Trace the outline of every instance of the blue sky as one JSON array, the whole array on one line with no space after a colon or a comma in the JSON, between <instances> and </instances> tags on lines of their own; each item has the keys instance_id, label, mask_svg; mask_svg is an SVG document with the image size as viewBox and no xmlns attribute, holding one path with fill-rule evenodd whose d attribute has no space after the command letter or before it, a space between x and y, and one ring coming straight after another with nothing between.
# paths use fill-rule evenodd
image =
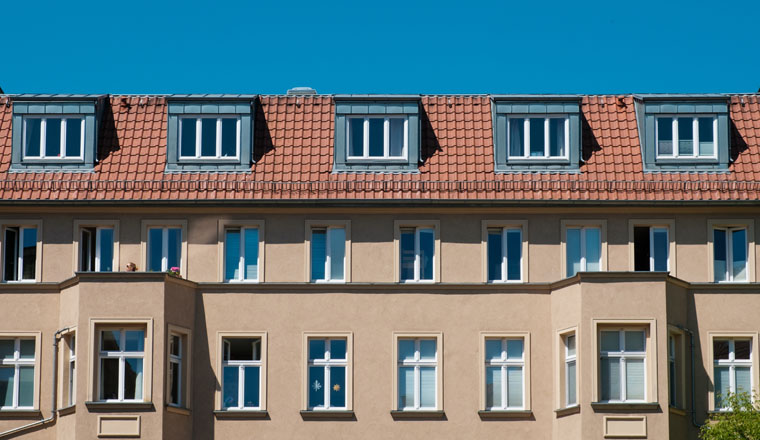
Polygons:
<instances>
[{"instance_id":1,"label":"blue sky","mask_svg":"<svg viewBox=\"0 0 760 440\"><path fill-rule=\"evenodd\" d=\"M756 92L760 86L760 1L613 1L439 1L391 0L367 2L275 1L94 1L6 1L0 7L4 39L0 85L6 93L282 93L294 86L311 86L321 93L509 93Z\"/></svg>"}]
</instances>

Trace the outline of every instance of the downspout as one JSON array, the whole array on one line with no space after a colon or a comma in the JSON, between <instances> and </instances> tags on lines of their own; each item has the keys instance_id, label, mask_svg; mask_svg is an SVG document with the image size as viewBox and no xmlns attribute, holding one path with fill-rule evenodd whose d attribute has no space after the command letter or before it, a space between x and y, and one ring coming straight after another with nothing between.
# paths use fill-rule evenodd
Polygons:
<instances>
[{"instance_id":1,"label":"downspout","mask_svg":"<svg viewBox=\"0 0 760 440\"><path fill-rule=\"evenodd\" d=\"M695 395L695 360L694 337L694 333L690 330L680 325L674 325L679 329L688 333L690 338L691 376L691 416L692 425L697 428L701 428L701 425L696 420Z\"/></svg>"},{"instance_id":2,"label":"downspout","mask_svg":"<svg viewBox=\"0 0 760 440\"><path fill-rule=\"evenodd\" d=\"M8 436L16 434L34 427L40 426L55 420L57 413L57 373L58 343L60 339L60 335L68 331L70 327L65 328L57 331L54 336L53 349L53 361L52 390L51 411L51 415L47 418L25 425L2 432L0 432L0 438L4 438Z\"/></svg>"}]
</instances>

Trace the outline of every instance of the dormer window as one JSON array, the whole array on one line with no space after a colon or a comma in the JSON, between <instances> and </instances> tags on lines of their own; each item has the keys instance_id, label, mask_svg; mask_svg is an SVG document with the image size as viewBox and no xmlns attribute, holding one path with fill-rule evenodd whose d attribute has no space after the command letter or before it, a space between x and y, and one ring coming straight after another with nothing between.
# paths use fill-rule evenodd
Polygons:
<instances>
[{"instance_id":1,"label":"dormer window","mask_svg":"<svg viewBox=\"0 0 760 440\"><path fill-rule=\"evenodd\" d=\"M376 117L367 116L363 117L347 117L348 149L348 160L375 159L395 159L406 160L408 138L408 118L403 116L383 117Z\"/></svg>"},{"instance_id":2,"label":"dormer window","mask_svg":"<svg viewBox=\"0 0 760 440\"><path fill-rule=\"evenodd\" d=\"M508 150L510 159L527 158L548 158L567 159L569 139L569 117L564 114L544 117L517 117L509 116L508 121Z\"/></svg>"},{"instance_id":3,"label":"dormer window","mask_svg":"<svg viewBox=\"0 0 760 440\"><path fill-rule=\"evenodd\" d=\"M180 159L237 159L239 155L240 135L240 117L235 115L229 116L212 117L196 116L184 116L179 119L180 129Z\"/></svg>"},{"instance_id":4,"label":"dormer window","mask_svg":"<svg viewBox=\"0 0 760 440\"><path fill-rule=\"evenodd\" d=\"M23 118L23 139L24 151L23 155L24 159L82 159L84 148L84 136L85 122L83 116L66 116L46 117L31 116Z\"/></svg>"},{"instance_id":5,"label":"dormer window","mask_svg":"<svg viewBox=\"0 0 760 440\"><path fill-rule=\"evenodd\" d=\"M715 158L717 147L717 117L713 115L680 117L675 115L656 117L657 158Z\"/></svg>"}]
</instances>

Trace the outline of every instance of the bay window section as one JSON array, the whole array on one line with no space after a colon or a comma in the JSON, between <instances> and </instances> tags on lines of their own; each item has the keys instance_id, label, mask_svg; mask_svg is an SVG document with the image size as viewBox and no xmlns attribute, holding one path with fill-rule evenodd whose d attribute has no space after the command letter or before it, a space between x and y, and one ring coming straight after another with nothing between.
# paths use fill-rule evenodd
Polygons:
<instances>
[{"instance_id":1,"label":"bay window section","mask_svg":"<svg viewBox=\"0 0 760 440\"><path fill-rule=\"evenodd\" d=\"M605 402L644 402L646 398L646 335L644 330L601 330L600 335L600 364L601 400Z\"/></svg>"},{"instance_id":2,"label":"bay window section","mask_svg":"<svg viewBox=\"0 0 760 440\"><path fill-rule=\"evenodd\" d=\"M524 400L525 388L525 371L524 340L520 338L486 338L485 343L485 380L486 410L521 410L525 408Z\"/></svg>"},{"instance_id":3,"label":"bay window section","mask_svg":"<svg viewBox=\"0 0 760 440\"><path fill-rule=\"evenodd\" d=\"M148 230L148 237L147 246L148 250L147 261L148 271L159 272L165 272L173 268L177 268L181 267L182 244L182 228L178 227L150 227Z\"/></svg>"},{"instance_id":4,"label":"bay window section","mask_svg":"<svg viewBox=\"0 0 760 440\"><path fill-rule=\"evenodd\" d=\"M425 410L437 410L438 371L438 354L436 338L398 338L397 343L397 382L398 410L404 411Z\"/></svg>"},{"instance_id":5,"label":"bay window section","mask_svg":"<svg viewBox=\"0 0 760 440\"><path fill-rule=\"evenodd\" d=\"M141 329L119 328L117 329L100 329L99 334L99 353L98 366L99 400L107 402L143 402L144 387L145 330Z\"/></svg>"},{"instance_id":6,"label":"bay window section","mask_svg":"<svg viewBox=\"0 0 760 440\"><path fill-rule=\"evenodd\" d=\"M348 160L361 159L398 159L402 160L407 158L408 142L408 118L404 116L365 116L361 117L347 117Z\"/></svg>"},{"instance_id":7,"label":"bay window section","mask_svg":"<svg viewBox=\"0 0 760 440\"><path fill-rule=\"evenodd\" d=\"M488 228L487 233L488 282L497 282L522 281L522 250L523 244L521 228L506 228Z\"/></svg>"},{"instance_id":8,"label":"bay window section","mask_svg":"<svg viewBox=\"0 0 760 440\"><path fill-rule=\"evenodd\" d=\"M399 249L400 255L400 280L404 282L434 281L435 237L435 229L430 227L402 227L400 230Z\"/></svg>"},{"instance_id":9,"label":"bay window section","mask_svg":"<svg viewBox=\"0 0 760 440\"><path fill-rule=\"evenodd\" d=\"M0 410L32 409L34 405L35 372L36 354L35 348L36 342L34 338L1 338L0 343Z\"/></svg>"},{"instance_id":10,"label":"bay window section","mask_svg":"<svg viewBox=\"0 0 760 440\"><path fill-rule=\"evenodd\" d=\"M347 408L347 383L348 379L347 338L308 338L308 410L343 410Z\"/></svg>"},{"instance_id":11,"label":"bay window section","mask_svg":"<svg viewBox=\"0 0 760 440\"><path fill-rule=\"evenodd\" d=\"M713 258L714 278L716 282L745 282L749 280L748 275L749 269L748 258L749 254L748 249L748 239L747 228L727 227L717 227L713 229Z\"/></svg>"},{"instance_id":12,"label":"bay window section","mask_svg":"<svg viewBox=\"0 0 760 440\"><path fill-rule=\"evenodd\" d=\"M230 159L237 160L239 156L240 142L240 118L234 115L214 117L208 116L179 117L179 130L180 142L179 154L180 160L195 159Z\"/></svg>"},{"instance_id":13,"label":"bay window section","mask_svg":"<svg viewBox=\"0 0 760 440\"><path fill-rule=\"evenodd\" d=\"M227 337L222 340L222 410L257 410L261 409L262 393L262 339L258 337Z\"/></svg>"},{"instance_id":14,"label":"bay window section","mask_svg":"<svg viewBox=\"0 0 760 440\"><path fill-rule=\"evenodd\" d=\"M601 229L598 227L568 227L566 230L566 276L571 277L580 272L596 272L602 270L601 259Z\"/></svg>"},{"instance_id":15,"label":"bay window section","mask_svg":"<svg viewBox=\"0 0 760 440\"><path fill-rule=\"evenodd\" d=\"M225 280L230 282L239 281L259 281L259 228L251 227L234 227L225 229Z\"/></svg>"},{"instance_id":16,"label":"bay window section","mask_svg":"<svg viewBox=\"0 0 760 440\"><path fill-rule=\"evenodd\" d=\"M110 227L81 227L80 250L80 263L79 270L85 272L112 272L114 269L114 228Z\"/></svg>"},{"instance_id":17,"label":"bay window section","mask_svg":"<svg viewBox=\"0 0 760 440\"><path fill-rule=\"evenodd\" d=\"M714 406L716 410L726 411L731 409L726 400L729 394L749 393L752 399L752 379L753 375L752 368L753 362L752 339L728 338L717 338L712 340L713 346L714 370L713 378L714 382Z\"/></svg>"},{"instance_id":18,"label":"bay window section","mask_svg":"<svg viewBox=\"0 0 760 440\"><path fill-rule=\"evenodd\" d=\"M3 281L35 281L37 270L37 227L11 226L4 227L3 242Z\"/></svg>"},{"instance_id":19,"label":"bay window section","mask_svg":"<svg viewBox=\"0 0 760 440\"><path fill-rule=\"evenodd\" d=\"M320 227L311 229L311 280L317 282L340 282L345 281L346 249L346 229L343 227Z\"/></svg>"}]
</instances>

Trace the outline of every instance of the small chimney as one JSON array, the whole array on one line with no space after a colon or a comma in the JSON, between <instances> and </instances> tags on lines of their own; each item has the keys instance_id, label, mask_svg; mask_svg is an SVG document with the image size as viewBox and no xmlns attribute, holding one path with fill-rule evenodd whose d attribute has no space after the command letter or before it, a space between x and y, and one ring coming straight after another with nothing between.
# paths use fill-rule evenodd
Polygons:
<instances>
[{"instance_id":1,"label":"small chimney","mask_svg":"<svg viewBox=\"0 0 760 440\"><path fill-rule=\"evenodd\" d=\"M317 94L316 90L310 87L295 87L293 88L292 88L287 91L287 95L294 96L315 95Z\"/></svg>"}]
</instances>

